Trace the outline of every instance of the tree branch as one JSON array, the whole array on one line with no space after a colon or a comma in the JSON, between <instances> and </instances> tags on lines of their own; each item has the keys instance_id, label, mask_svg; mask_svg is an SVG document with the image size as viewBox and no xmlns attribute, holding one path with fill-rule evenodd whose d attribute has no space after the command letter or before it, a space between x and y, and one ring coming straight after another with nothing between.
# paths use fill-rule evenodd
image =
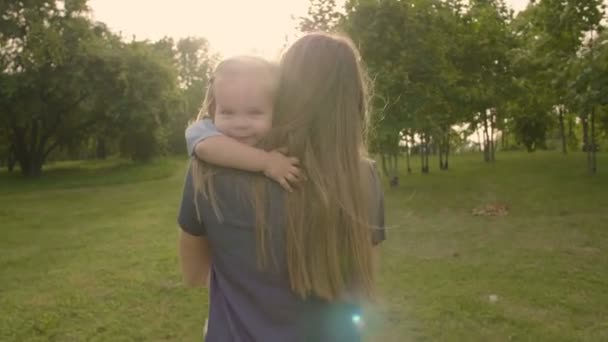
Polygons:
<instances>
[{"instance_id":1,"label":"tree branch","mask_svg":"<svg viewBox=\"0 0 608 342\"><path fill-rule=\"evenodd\" d=\"M67 107L57 111L57 119L52 127L48 130L47 130L45 135L41 139L41 144L43 147L46 142L57 130L61 125L63 121L63 115L66 113L71 111L89 96L91 94L87 91L84 91L78 99L69 105Z\"/></svg>"},{"instance_id":2,"label":"tree branch","mask_svg":"<svg viewBox=\"0 0 608 342\"><path fill-rule=\"evenodd\" d=\"M44 162L49 154L56 148L59 146L59 141L55 141L54 143L50 145L48 149L43 154L41 162L44 163Z\"/></svg>"}]
</instances>

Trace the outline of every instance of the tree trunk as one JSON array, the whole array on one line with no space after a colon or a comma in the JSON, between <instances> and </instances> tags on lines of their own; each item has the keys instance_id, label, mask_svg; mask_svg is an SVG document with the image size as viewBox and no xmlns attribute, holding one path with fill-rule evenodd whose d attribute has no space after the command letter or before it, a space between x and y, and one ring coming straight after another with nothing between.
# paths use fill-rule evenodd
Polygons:
<instances>
[{"instance_id":1,"label":"tree trunk","mask_svg":"<svg viewBox=\"0 0 608 342\"><path fill-rule=\"evenodd\" d=\"M560 132L560 136L562 144L562 152L563 154L567 154L567 147L565 129L564 115L564 111L561 105L557 106L559 121Z\"/></svg>"},{"instance_id":2,"label":"tree trunk","mask_svg":"<svg viewBox=\"0 0 608 342\"><path fill-rule=\"evenodd\" d=\"M589 129L589 116L587 115L583 117L581 117L583 129L583 150L586 154L587 164L587 169L589 173L593 173L591 171L592 160L591 149L592 149Z\"/></svg>"},{"instance_id":3,"label":"tree trunk","mask_svg":"<svg viewBox=\"0 0 608 342\"><path fill-rule=\"evenodd\" d=\"M424 135L426 136L425 143L426 147L425 148L425 173L429 173L430 172L429 161L430 152L429 150L428 135Z\"/></svg>"},{"instance_id":4,"label":"tree trunk","mask_svg":"<svg viewBox=\"0 0 608 342\"><path fill-rule=\"evenodd\" d=\"M15 156L20 168L22 174L27 177L36 177L40 175L42 170L43 152L33 144L29 145L30 149L29 151L26 139L26 128L15 126L13 130L14 132L13 143L15 147ZM31 137L30 143L35 143L37 139L35 137Z\"/></svg>"},{"instance_id":5,"label":"tree trunk","mask_svg":"<svg viewBox=\"0 0 608 342\"><path fill-rule=\"evenodd\" d=\"M479 149L479 153L480 151L483 155L483 148L482 146L483 142L482 137L481 137L479 128L477 128L476 131L478 141Z\"/></svg>"},{"instance_id":6,"label":"tree trunk","mask_svg":"<svg viewBox=\"0 0 608 342\"><path fill-rule=\"evenodd\" d=\"M420 170L424 173L429 173L429 140L428 134L425 133L420 135L420 161L421 159Z\"/></svg>"},{"instance_id":7,"label":"tree trunk","mask_svg":"<svg viewBox=\"0 0 608 342\"><path fill-rule=\"evenodd\" d=\"M449 130L447 134L446 132L446 138L445 136L446 141L445 146L445 161L444 159L445 164L443 170L446 171L448 170L449 166L448 160L450 159L450 133Z\"/></svg>"},{"instance_id":8,"label":"tree trunk","mask_svg":"<svg viewBox=\"0 0 608 342\"><path fill-rule=\"evenodd\" d=\"M427 133L426 132L423 136L423 141L422 162L423 160L422 167L422 173L428 174L430 170L429 165L429 153L430 155L429 146L429 137Z\"/></svg>"},{"instance_id":9,"label":"tree trunk","mask_svg":"<svg viewBox=\"0 0 608 342\"><path fill-rule=\"evenodd\" d=\"M483 124L483 143L484 161L486 162L490 162L491 155L490 154L490 146L489 141L490 143L489 130L488 123L487 112L483 112L482 116Z\"/></svg>"},{"instance_id":10,"label":"tree trunk","mask_svg":"<svg viewBox=\"0 0 608 342\"><path fill-rule=\"evenodd\" d=\"M386 160L385 153L381 153L381 161L382 171L384 175L388 177L389 175L386 163Z\"/></svg>"},{"instance_id":11,"label":"tree trunk","mask_svg":"<svg viewBox=\"0 0 608 342\"><path fill-rule=\"evenodd\" d=\"M408 140L408 136L406 133L405 137L406 149L406 162L407 170L408 174L411 174L412 172L410 161L410 145Z\"/></svg>"},{"instance_id":12,"label":"tree trunk","mask_svg":"<svg viewBox=\"0 0 608 342\"><path fill-rule=\"evenodd\" d=\"M491 112L490 121L490 144L489 142L490 150L490 161L493 162L495 161L495 128L496 114L496 110L492 108Z\"/></svg>"},{"instance_id":13,"label":"tree trunk","mask_svg":"<svg viewBox=\"0 0 608 342\"><path fill-rule=\"evenodd\" d=\"M570 116L568 119L568 143L570 148L575 150L579 147L576 145L577 138L576 140L576 135L574 131L575 119Z\"/></svg>"},{"instance_id":14,"label":"tree trunk","mask_svg":"<svg viewBox=\"0 0 608 342\"><path fill-rule=\"evenodd\" d=\"M492 131L492 138L490 142L490 160L491 162L495 162L496 143L496 142L493 131L495 130L493 128Z\"/></svg>"},{"instance_id":15,"label":"tree trunk","mask_svg":"<svg viewBox=\"0 0 608 342\"><path fill-rule=\"evenodd\" d=\"M72 111L83 101L87 98L89 94L84 92L80 97L70 104L55 113L57 117L56 120L48 125L43 124L41 120L33 118L26 127L21 126L17 124L16 120L10 121L10 129L12 132L12 142L15 147L15 157L20 166L22 174L27 177L36 177L41 175L44 162L50 153L59 146L59 141L51 141L63 123L63 116L60 114ZM72 130L79 131L97 123L100 119L96 117L81 124Z\"/></svg>"},{"instance_id":16,"label":"tree trunk","mask_svg":"<svg viewBox=\"0 0 608 342\"><path fill-rule=\"evenodd\" d=\"M98 137L97 139L96 154L96 158L99 159L105 160L107 157L107 149L106 142L105 138L102 138Z\"/></svg>"},{"instance_id":17,"label":"tree trunk","mask_svg":"<svg viewBox=\"0 0 608 342\"><path fill-rule=\"evenodd\" d=\"M583 130L583 151L586 152L588 151L589 141L589 131L588 120L587 116L583 116L585 117L581 117L582 126Z\"/></svg>"},{"instance_id":18,"label":"tree trunk","mask_svg":"<svg viewBox=\"0 0 608 342\"><path fill-rule=\"evenodd\" d=\"M597 173L596 147L595 132L595 106L591 108L590 125L590 146L589 150L590 156L589 172L593 175Z\"/></svg>"},{"instance_id":19,"label":"tree trunk","mask_svg":"<svg viewBox=\"0 0 608 342\"><path fill-rule=\"evenodd\" d=\"M22 174L27 177L38 177L41 175L42 171L43 160L42 156L37 155L34 153L18 156L18 160L21 171Z\"/></svg>"},{"instance_id":20,"label":"tree trunk","mask_svg":"<svg viewBox=\"0 0 608 342\"><path fill-rule=\"evenodd\" d=\"M445 170L444 171L448 170L449 166L448 162L449 158L450 148L450 135L449 137L450 132L449 128L447 128L444 134L443 145L444 156L443 163L441 170Z\"/></svg>"},{"instance_id":21,"label":"tree trunk","mask_svg":"<svg viewBox=\"0 0 608 342\"><path fill-rule=\"evenodd\" d=\"M419 152L421 160L421 172L424 173L425 173L425 156L424 158L425 151L425 147L424 143L425 137L424 139L424 134L420 134L420 139Z\"/></svg>"},{"instance_id":22,"label":"tree trunk","mask_svg":"<svg viewBox=\"0 0 608 342\"><path fill-rule=\"evenodd\" d=\"M449 128L443 128L441 134L438 144L439 144L439 169L442 170L447 170L448 166L449 144Z\"/></svg>"},{"instance_id":23,"label":"tree trunk","mask_svg":"<svg viewBox=\"0 0 608 342\"><path fill-rule=\"evenodd\" d=\"M390 177L390 186L394 188L398 187L399 183L398 170L398 153L394 153L390 155L389 160L391 176Z\"/></svg>"},{"instance_id":24,"label":"tree trunk","mask_svg":"<svg viewBox=\"0 0 608 342\"><path fill-rule=\"evenodd\" d=\"M444 162L443 159L444 155L443 146L443 139L440 140L439 149L438 159L439 161L439 169L442 170L443 170L443 166Z\"/></svg>"},{"instance_id":25,"label":"tree trunk","mask_svg":"<svg viewBox=\"0 0 608 342\"><path fill-rule=\"evenodd\" d=\"M16 155L15 147L14 143L11 143L8 154L7 165L8 172L13 172L14 170L14 168L17 162Z\"/></svg>"}]
</instances>

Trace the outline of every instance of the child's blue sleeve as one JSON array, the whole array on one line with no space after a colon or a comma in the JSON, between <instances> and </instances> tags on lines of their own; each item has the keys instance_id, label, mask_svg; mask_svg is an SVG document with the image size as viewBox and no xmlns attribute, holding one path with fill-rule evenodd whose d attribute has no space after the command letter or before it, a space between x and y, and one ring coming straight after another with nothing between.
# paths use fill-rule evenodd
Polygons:
<instances>
[{"instance_id":1,"label":"child's blue sleeve","mask_svg":"<svg viewBox=\"0 0 608 342\"><path fill-rule=\"evenodd\" d=\"M222 135L217 129L213 123L211 119L206 118L195 122L188 126L185 132L186 141L188 154L193 157L195 149L197 144L207 138L215 136Z\"/></svg>"}]
</instances>

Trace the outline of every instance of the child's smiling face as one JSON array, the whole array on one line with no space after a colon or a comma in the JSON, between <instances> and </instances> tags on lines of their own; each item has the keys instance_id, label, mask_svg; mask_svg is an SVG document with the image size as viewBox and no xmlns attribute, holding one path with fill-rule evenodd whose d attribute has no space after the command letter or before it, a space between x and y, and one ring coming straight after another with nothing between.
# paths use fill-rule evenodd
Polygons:
<instances>
[{"instance_id":1,"label":"child's smiling face","mask_svg":"<svg viewBox=\"0 0 608 342\"><path fill-rule=\"evenodd\" d=\"M217 78L214 90L215 103L214 124L220 132L241 142L252 146L257 144L269 131L272 125L273 107L274 103L271 93L268 89L268 85L252 77L242 76L235 76L226 78Z\"/></svg>"}]
</instances>

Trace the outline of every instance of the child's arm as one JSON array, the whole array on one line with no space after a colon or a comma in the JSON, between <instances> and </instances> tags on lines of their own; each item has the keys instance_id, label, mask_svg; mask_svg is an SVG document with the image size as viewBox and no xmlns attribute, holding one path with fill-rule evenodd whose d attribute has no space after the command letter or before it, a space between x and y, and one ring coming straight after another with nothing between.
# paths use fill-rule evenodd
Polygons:
<instances>
[{"instance_id":1,"label":"child's arm","mask_svg":"<svg viewBox=\"0 0 608 342\"><path fill-rule=\"evenodd\" d=\"M297 167L298 158L288 157L277 151L273 151L269 152L243 144L227 136L220 135L218 136L210 137L198 143L195 148L195 155L199 158L209 163L222 166L253 172L262 172L268 177L276 181L284 188L289 191L293 191L290 185L298 181L299 171Z\"/></svg>"},{"instance_id":2,"label":"child's arm","mask_svg":"<svg viewBox=\"0 0 608 342\"><path fill-rule=\"evenodd\" d=\"M297 158L288 157L277 151L269 152L243 144L229 137L222 135L209 120L202 120L196 122L188 127L186 131L186 137L189 153L194 155L200 159L212 164L253 172L262 172L268 177L276 181L284 188L289 191L292 190L290 185L298 181L299 173L297 166L298 162Z\"/></svg>"}]
</instances>

